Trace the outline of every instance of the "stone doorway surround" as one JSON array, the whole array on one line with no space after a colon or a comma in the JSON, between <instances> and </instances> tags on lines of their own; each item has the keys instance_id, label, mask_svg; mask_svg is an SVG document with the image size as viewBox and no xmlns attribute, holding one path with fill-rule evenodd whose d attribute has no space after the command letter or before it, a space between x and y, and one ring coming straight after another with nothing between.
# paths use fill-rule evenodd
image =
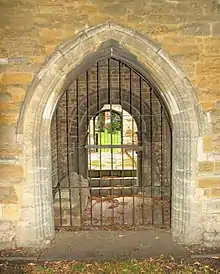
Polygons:
<instances>
[{"instance_id":1,"label":"stone doorway surround","mask_svg":"<svg viewBox=\"0 0 220 274\"><path fill-rule=\"evenodd\" d=\"M133 30L122 27L113 23L106 23L83 31L76 37L61 45L37 74L30 87L22 108L17 130L17 140L24 146L24 158L23 162L25 174L25 180L22 191L21 206L21 217L16 236L17 246L46 246L55 236L53 214L51 168L51 145L50 134L51 120L58 101L66 87L88 66L104 56L114 57L119 59L136 69L151 82L154 87L160 91L160 95L166 104L171 116L173 129L172 175L172 214L171 231L173 239L183 244L193 244L202 242L203 230L201 224L202 214L200 204L200 199L197 188L198 142L203 133L204 118L201 112L195 92L187 77L165 52L159 47L153 44L148 37L142 35Z\"/></svg>"}]
</instances>

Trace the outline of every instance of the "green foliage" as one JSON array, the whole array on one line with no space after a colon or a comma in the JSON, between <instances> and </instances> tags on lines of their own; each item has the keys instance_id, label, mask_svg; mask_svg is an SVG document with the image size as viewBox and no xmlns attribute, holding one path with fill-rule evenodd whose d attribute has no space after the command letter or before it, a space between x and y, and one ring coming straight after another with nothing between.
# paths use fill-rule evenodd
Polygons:
<instances>
[{"instance_id":1,"label":"green foliage","mask_svg":"<svg viewBox=\"0 0 220 274\"><path fill-rule=\"evenodd\" d=\"M117 131L121 131L122 125L122 121L121 117L117 114L118 113L112 112L111 117L111 122L108 124L106 128L109 133L116 133Z\"/></svg>"},{"instance_id":2,"label":"green foliage","mask_svg":"<svg viewBox=\"0 0 220 274\"><path fill-rule=\"evenodd\" d=\"M104 131L105 119L105 114L106 113L102 112L98 115L98 118L96 124L96 130L100 132L103 132Z\"/></svg>"},{"instance_id":3,"label":"green foliage","mask_svg":"<svg viewBox=\"0 0 220 274\"><path fill-rule=\"evenodd\" d=\"M98 116L98 118L96 124L96 130L103 132L105 128L106 128L109 133L116 133L117 131L121 131L122 125L122 121L121 116L114 112L111 113L111 122L105 126L105 113L107 112L101 112Z\"/></svg>"}]
</instances>

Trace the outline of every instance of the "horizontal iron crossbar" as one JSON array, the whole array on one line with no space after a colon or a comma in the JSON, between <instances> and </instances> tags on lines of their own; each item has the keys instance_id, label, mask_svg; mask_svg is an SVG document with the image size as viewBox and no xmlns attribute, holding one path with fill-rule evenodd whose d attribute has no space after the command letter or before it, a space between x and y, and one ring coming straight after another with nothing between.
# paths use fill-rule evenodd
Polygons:
<instances>
[{"instance_id":1,"label":"horizontal iron crossbar","mask_svg":"<svg viewBox=\"0 0 220 274\"><path fill-rule=\"evenodd\" d=\"M142 146L134 145L85 145L84 147L87 149L100 149L115 148L133 150L140 151L142 150Z\"/></svg>"}]
</instances>

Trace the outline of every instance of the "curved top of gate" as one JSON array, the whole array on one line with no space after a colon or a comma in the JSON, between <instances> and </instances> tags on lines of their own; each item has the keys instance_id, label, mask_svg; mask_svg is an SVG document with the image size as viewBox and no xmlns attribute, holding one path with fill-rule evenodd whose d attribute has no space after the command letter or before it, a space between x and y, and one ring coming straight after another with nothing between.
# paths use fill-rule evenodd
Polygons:
<instances>
[{"instance_id":1,"label":"curved top of gate","mask_svg":"<svg viewBox=\"0 0 220 274\"><path fill-rule=\"evenodd\" d=\"M185 74L161 48L152 43L150 39L131 29L128 29L113 23L106 23L82 31L76 38L71 39L59 46L55 52L38 73L34 79L25 98L20 115L17 130L17 134L30 134L30 126L33 133L39 132L43 121L51 121L54 110L59 99L65 89L78 75L96 61L105 57L113 57L119 59L131 66L144 76L156 89L160 91L160 95L168 108L173 124L187 123L187 125L181 126L181 129L196 137L200 136L203 130L204 118L200 109L196 95L190 82Z\"/></svg>"}]
</instances>

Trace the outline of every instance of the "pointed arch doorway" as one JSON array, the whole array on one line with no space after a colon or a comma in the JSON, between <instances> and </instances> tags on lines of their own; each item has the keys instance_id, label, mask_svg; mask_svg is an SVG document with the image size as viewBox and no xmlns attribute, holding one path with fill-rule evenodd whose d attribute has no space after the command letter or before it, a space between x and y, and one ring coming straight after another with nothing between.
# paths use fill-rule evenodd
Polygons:
<instances>
[{"instance_id":1,"label":"pointed arch doorway","mask_svg":"<svg viewBox=\"0 0 220 274\"><path fill-rule=\"evenodd\" d=\"M62 96L58 104L53 118L51 135L52 143L52 166L54 198L55 224L57 228L77 228L98 227L143 226L151 227L156 226L169 228L171 223L171 153L172 149L171 134L171 120L165 104L154 87L136 70L115 58L104 58L97 62L77 77Z\"/></svg>"},{"instance_id":2,"label":"pointed arch doorway","mask_svg":"<svg viewBox=\"0 0 220 274\"><path fill-rule=\"evenodd\" d=\"M140 35L136 32L111 23L107 23L84 31L76 38L60 46L47 63L36 76L25 99L21 113L17 131L17 138L24 148L24 160L25 180L22 188L21 213L16 239L18 246L45 245L53 239L54 235L53 204L51 166L51 138L50 131L52 118L58 102L63 93L80 74L102 57L113 58L120 60L140 73L160 92L161 97L165 103L172 122L172 160L172 216L171 225L173 238L184 244L201 242L203 233L200 223L201 217L200 205L195 193L197 185L196 178L197 157L198 153L197 149L203 126L203 118L193 89L187 77L171 59L158 47L153 44L147 37Z\"/></svg>"}]
</instances>

